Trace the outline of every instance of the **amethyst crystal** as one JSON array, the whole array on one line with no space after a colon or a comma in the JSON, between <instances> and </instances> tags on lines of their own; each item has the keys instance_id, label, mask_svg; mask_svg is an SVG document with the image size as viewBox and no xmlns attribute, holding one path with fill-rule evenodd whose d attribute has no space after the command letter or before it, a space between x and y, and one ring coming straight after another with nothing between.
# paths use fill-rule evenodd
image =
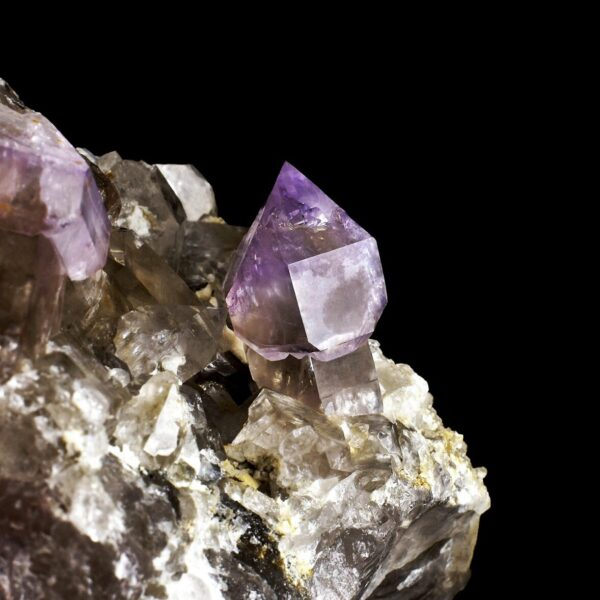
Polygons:
<instances>
[{"instance_id":1,"label":"amethyst crystal","mask_svg":"<svg viewBox=\"0 0 600 600\"><path fill-rule=\"evenodd\" d=\"M381 264L375 240L315 185L290 164L285 162L264 208L260 212L241 245L225 283L229 311L236 334L250 347L269 360L281 360L290 354L298 358L310 355L322 360L330 360L353 351L363 344L373 331L387 300Z\"/></svg>"},{"instance_id":2,"label":"amethyst crystal","mask_svg":"<svg viewBox=\"0 0 600 600\"><path fill-rule=\"evenodd\" d=\"M9 87L0 79L0 377L20 354L37 355L60 322L61 303L66 275L73 280L82 280L101 269L106 261L109 238L109 225L101 197L87 163L47 119L38 113L28 110Z\"/></svg>"},{"instance_id":3,"label":"amethyst crystal","mask_svg":"<svg viewBox=\"0 0 600 600\"><path fill-rule=\"evenodd\" d=\"M88 165L73 147L47 119L38 113L22 109L17 110L0 103L0 228L27 236L42 235L52 243L68 276L73 280L82 280L104 266L108 250L109 226L102 200Z\"/></svg>"}]
</instances>

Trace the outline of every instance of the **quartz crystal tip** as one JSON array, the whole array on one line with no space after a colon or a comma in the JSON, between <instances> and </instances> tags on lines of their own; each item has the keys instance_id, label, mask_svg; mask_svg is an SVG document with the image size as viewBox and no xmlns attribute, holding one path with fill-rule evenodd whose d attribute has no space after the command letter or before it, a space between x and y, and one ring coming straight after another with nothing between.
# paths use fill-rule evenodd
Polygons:
<instances>
[{"instance_id":1,"label":"quartz crystal tip","mask_svg":"<svg viewBox=\"0 0 600 600\"><path fill-rule=\"evenodd\" d=\"M321 190L287 161L283 166L267 201L240 245L225 282L226 299L232 323L237 334L247 345L269 360L280 360L290 355L300 358L309 355L321 360L330 360L356 350L372 333L387 301L386 289L376 241Z\"/></svg>"}]
</instances>

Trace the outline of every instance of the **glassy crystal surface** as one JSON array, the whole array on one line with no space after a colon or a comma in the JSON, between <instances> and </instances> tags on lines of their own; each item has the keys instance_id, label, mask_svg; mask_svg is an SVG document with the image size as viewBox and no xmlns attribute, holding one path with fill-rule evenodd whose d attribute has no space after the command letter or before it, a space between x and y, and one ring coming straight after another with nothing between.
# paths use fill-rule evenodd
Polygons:
<instances>
[{"instance_id":1,"label":"glassy crystal surface","mask_svg":"<svg viewBox=\"0 0 600 600\"><path fill-rule=\"evenodd\" d=\"M191 165L160 164L155 166L165 183L176 197L178 201L175 207L175 213L179 221L197 221L202 217L216 214L216 204L214 192L209 182Z\"/></svg>"},{"instance_id":2,"label":"glassy crystal surface","mask_svg":"<svg viewBox=\"0 0 600 600\"><path fill-rule=\"evenodd\" d=\"M111 237L111 255L115 261L127 268L157 302L161 304L175 304L190 305L199 304L199 300L189 287L165 261L146 244L144 243L131 231L114 229Z\"/></svg>"},{"instance_id":3,"label":"glassy crystal surface","mask_svg":"<svg viewBox=\"0 0 600 600\"><path fill-rule=\"evenodd\" d=\"M0 234L0 340L0 381L3 372L11 366L20 354L35 355L42 350L51 333L56 330L60 322L60 310L65 279L61 261L53 245L44 236L29 236L3 231Z\"/></svg>"},{"instance_id":4,"label":"glassy crystal surface","mask_svg":"<svg viewBox=\"0 0 600 600\"><path fill-rule=\"evenodd\" d=\"M359 415L364 414L377 414L382 412L382 404L379 384L371 352L368 343L364 343L361 347L350 353L329 361L321 361L309 356L299 359L291 356L279 361L270 361L251 349L247 349L247 358L252 377L258 386L270 389L303 401L313 408L321 409L327 414Z\"/></svg>"},{"instance_id":5,"label":"glassy crystal surface","mask_svg":"<svg viewBox=\"0 0 600 600\"><path fill-rule=\"evenodd\" d=\"M387 300L384 278L375 240L315 185L291 165L285 163L265 206L260 212L241 245L225 283L229 313L237 335L251 348L269 360L280 360L291 354L297 357L310 355L326 360L348 353L361 345L373 331Z\"/></svg>"},{"instance_id":6,"label":"glassy crystal surface","mask_svg":"<svg viewBox=\"0 0 600 600\"><path fill-rule=\"evenodd\" d=\"M14 95L4 93L6 100L0 104L0 229L26 235L42 235L50 241L59 257L66 273L73 280L84 279L102 267L106 259L109 233L107 216L99 193L89 168L85 161L54 126L44 117L38 113L24 109L14 101Z\"/></svg>"},{"instance_id":7,"label":"glassy crystal surface","mask_svg":"<svg viewBox=\"0 0 600 600\"><path fill-rule=\"evenodd\" d=\"M71 332L82 341L86 340L99 353L114 352L114 347L112 342L116 332L117 323L122 314L130 310L132 306L127 297L120 291L117 282L103 270L84 281L78 282L68 282L65 294L64 314L62 324L63 330Z\"/></svg>"},{"instance_id":8,"label":"glassy crystal surface","mask_svg":"<svg viewBox=\"0 0 600 600\"><path fill-rule=\"evenodd\" d=\"M113 226L131 230L160 256L170 261L174 247L178 224L172 209L172 204L166 194L153 167L141 161L123 160L115 153L107 157L98 159L98 164L101 170L106 173L118 192L121 206L119 214L112 222Z\"/></svg>"},{"instance_id":9,"label":"glassy crystal surface","mask_svg":"<svg viewBox=\"0 0 600 600\"><path fill-rule=\"evenodd\" d=\"M26 108L24 104L20 99L14 90L10 87L6 81L0 78L0 103L12 109L21 112L25 112Z\"/></svg>"},{"instance_id":10,"label":"glassy crystal surface","mask_svg":"<svg viewBox=\"0 0 600 600\"><path fill-rule=\"evenodd\" d=\"M187 380L207 365L215 355L218 343L206 322L206 317L199 307L175 305L144 306L123 315L119 322L115 336L116 356L127 364L131 373L136 380L144 380L157 370L172 371L183 381Z\"/></svg>"}]
</instances>

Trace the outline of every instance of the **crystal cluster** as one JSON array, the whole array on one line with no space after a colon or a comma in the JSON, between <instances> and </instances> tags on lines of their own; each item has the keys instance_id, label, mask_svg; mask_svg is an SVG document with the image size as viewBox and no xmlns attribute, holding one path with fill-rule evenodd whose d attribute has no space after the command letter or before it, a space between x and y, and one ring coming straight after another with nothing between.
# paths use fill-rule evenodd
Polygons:
<instances>
[{"instance_id":1,"label":"crystal cluster","mask_svg":"<svg viewBox=\"0 0 600 600\"><path fill-rule=\"evenodd\" d=\"M472 468L461 436L445 428L433 408L427 384L407 366L391 363L369 337L386 300L375 243L318 189L290 166L285 167L266 208L236 252L245 231L219 219L211 185L190 165L153 165L74 150L46 120L24 107L14 92L0 80L0 541L0 598L215 600L451 599L466 584L480 516L490 505L481 470ZM227 325L226 298L238 338ZM327 312L339 316L340 323L330 324Z\"/></svg>"}]
</instances>

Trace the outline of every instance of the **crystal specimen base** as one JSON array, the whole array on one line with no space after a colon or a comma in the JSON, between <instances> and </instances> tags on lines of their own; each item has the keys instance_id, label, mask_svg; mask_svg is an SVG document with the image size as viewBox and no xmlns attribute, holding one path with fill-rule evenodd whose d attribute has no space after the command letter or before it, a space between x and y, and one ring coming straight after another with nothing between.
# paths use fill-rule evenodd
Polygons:
<instances>
[{"instance_id":1,"label":"crystal specimen base","mask_svg":"<svg viewBox=\"0 0 600 600\"><path fill-rule=\"evenodd\" d=\"M156 165L75 151L47 120L26 108L0 79L0 382L0 598L208 600L285 600L450 599L467 584L480 516L490 506L481 468L472 468L462 436L444 427L434 409L426 382L406 365L392 363L369 336L386 300L375 242L312 183L288 165L271 199L277 216L256 222L242 242L245 229L227 225L217 215L212 187L190 165ZM268 320L253 299L260 297L283 318L262 332L260 323ZM267 270L257 271L254 259L266 256L273 240L281 250ZM314 295L311 282L320 276L336 301ZM355 242L363 247L354 269L344 257ZM227 303L234 301L231 320L240 338L227 325ZM328 311L348 317L329 327ZM345 273L337 287L332 274L341 269ZM61 236L60 219L74 234ZM242 338L253 347L246 357ZM256 280L269 273L266 287Z\"/></svg>"}]
</instances>

